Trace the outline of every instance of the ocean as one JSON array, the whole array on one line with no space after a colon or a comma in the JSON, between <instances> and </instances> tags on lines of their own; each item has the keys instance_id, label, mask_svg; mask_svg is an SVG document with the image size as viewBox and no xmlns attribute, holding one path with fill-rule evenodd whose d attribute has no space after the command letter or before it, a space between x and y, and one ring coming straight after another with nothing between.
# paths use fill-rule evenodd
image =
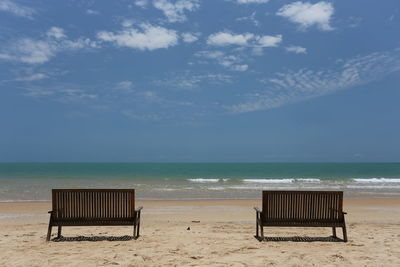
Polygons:
<instances>
[{"instance_id":1,"label":"ocean","mask_svg":"<svg viewBox=\"0 0 400 267\"><path fill-rule=\"evenodd\" d=\"M0 202L23 201L47 201L51 199L51 188L135 188L139 199L244 199L257 199L261 197L260 190L342 190L349 196L358 194L391 195L400 195L400 163L0 163Z\"/></svg>"}]
</instances>

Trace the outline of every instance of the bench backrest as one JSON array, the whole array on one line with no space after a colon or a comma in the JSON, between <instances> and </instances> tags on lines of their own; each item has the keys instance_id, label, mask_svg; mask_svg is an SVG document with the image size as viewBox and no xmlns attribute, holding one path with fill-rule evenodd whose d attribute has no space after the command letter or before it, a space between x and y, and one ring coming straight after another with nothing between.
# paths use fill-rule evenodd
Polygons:
<instances>
[{"instance_id":1,"label":"bench backrest","mask_svg":"<svg viewBox=\"0 0 400 267\"><path fill-rule=\"evenodd\" d=\"M101 220L110 219L124 219L133 218L135 215L135 189L52 189L52 207L55 219L63 220L84 219L97 219Z\"/></svg>"},{"instance_id":2,"label":"bench backrest","mask_svg":"<svg viewBox=\"0 0 400 267\"><path fill-rule=\"evenodd\" d=\"M342 211L343 207L343 191L263 191L263 211L262 215L264 220L268 221L297 222L317 221L324 222L334 222L343 221L343 215Z\"/></svg>"}]
</instances>

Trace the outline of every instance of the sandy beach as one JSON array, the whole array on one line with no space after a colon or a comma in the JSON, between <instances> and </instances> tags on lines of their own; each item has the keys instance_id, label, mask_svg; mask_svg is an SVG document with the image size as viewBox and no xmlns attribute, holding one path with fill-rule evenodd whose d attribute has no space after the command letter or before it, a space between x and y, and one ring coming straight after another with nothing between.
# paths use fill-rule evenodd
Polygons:
<instances>
[{"instance_id":1,"label":"sandy beach","mask_svg":"<svg viewBox=\"0 0 400 267\"><path fill-rule=\"evenodd\" d=\"M131 227L64 227L63 232L64 239L60 242L45 242L50 202L34 203L0 203L0 266L109 266L113 265L130 266L287 266L400 266L400 198L370 198L345 198L344 208L348 213L346 218L348 227L349 243L331 242L329 228L265 228L266 237L284 237L282 241L273 241L259 242L255 237L255 213L252 206L260 206L260 200L161 201L139 201L138 205L143 205L141 237L137 240L130 240L126 236L132 233ZM294 242L292 237L304 237L311 242Z\"/></svg>"}]
</instances>

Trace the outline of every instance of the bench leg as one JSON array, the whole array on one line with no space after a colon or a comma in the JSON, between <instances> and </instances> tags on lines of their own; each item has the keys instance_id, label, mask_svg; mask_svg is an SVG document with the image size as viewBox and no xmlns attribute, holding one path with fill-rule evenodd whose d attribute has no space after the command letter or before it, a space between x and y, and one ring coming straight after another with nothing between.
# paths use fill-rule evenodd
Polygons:
<instances>
[{"instance_id":1,"label":"bench leg","mask_svg":"<svg viewBox=\"0 0 400 267\"><path fill-rule=\"evenodd\" d=\"M332 235L335 239L337 237L336 232L336 228L334 227L332 227Z\"/></svg>"},{"instance_id":2,"label":"bench leg","mask_svg":"<svg viewBox=\"0 0 400 267\"><path fill-rule=\"evenodd\" d=\"M135 223L134 226L134 230L133 235L134 239L137 239L139 237L140 233L140 221L139 221Z\"/></svg>"},{"instance_id":3,"label":"bench leg","mask_svg":"<svg viewBox=\"0 0 400 267\"><path fill-rule=\"evenodd\" d=\"M137 231L136 238L138 238L140 234L140 216L137 224Z\"/></svg>"},{"instance_id":4,"label":"bench leg","mask_svg":"<svg viewBox=\"0 0 400 267\"><path fill-rule=\"evenodd\" d=\"M52 227L51 223L49 223L47 235L46 240L47 242L50 241L51 234L52 228Z\"/></svg>"},{"instance_id":5,"label":"bench leg","mask_svg":"<svg viewBox=\"0 0 400 267\"><path fill-rule=\"evenodd\" d=\"M344 242L347 242L348 241L347 236L347 232L345 224L342 228L343 232L343 238Z\"/></svg>"},{"instance_id":6,"label":"bench leg","mask_svg":"<svg viewBox=\"0 0 400 267\"><path fill-rule=\"evenodd\" d=\"M139 211L136 216L136 220L134 224L134 231L133 235L134 239L137 239L139 237L140 233L140 222L141 212Z\"/></svg>"},{"instance_id":7,"label":"bench leg","mask_svg":"<svg viewBox=\"0 0 400 267\"><path fill-rule=\"evenodd\" d=\"M57 238L61 238L61 236L62 226L58 226L58 229Z\"/></svg>"},{"instance_id":8,"label":"bench leg","mask_svg":"<svg viewBox=\"0 0 400 267\"><path fill-rule=\"evenodd\" d=\"M263 241L264 240L264 236L263 225L260 225L261 235L261 240Z\"/></svg>"},{"instance_id":9,"label":"bench leg","mask_svg":"<svg viewBox=\"0 0 400 267\"><path fill-rule=\"evenodd\" d=\"M256 218L256 237L259 237L259 227L258 218Z\"/></svg>"}]
</instances>

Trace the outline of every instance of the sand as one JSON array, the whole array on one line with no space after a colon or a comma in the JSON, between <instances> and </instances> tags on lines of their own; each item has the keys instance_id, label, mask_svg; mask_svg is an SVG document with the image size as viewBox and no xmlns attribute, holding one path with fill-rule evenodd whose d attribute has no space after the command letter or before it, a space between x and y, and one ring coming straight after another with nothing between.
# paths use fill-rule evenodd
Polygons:
<instances>
[{"instance_id":1,"label":"sand","mask_svg":"<svg viewBox=\"0 0 400 267\"><path fill-rule=\"evenodd\" d=\"M348 214L346 218L348 229L349 243L330 242L331 228L265 228L266 235L270 237L283 237L283 241L274 241L260 242L254 238L255 230L255 213L252 207L260 205L260 200L178 201L142 201L138 204L143 205L141 236L138 240L129 240L126 236L132 234L132 227L64 227L63 232L63 242L45 242L48 220L47 212L50 208L50 203L0 203L0 266L110 266L114 265L133 266L299 266L400 266L400 198L370 198L346 198L344 207ZM294 242L296 236L303 237L310 242ZM78 236L86 236L80 241L75 241Z\"/></svg>"}]
</instances>

